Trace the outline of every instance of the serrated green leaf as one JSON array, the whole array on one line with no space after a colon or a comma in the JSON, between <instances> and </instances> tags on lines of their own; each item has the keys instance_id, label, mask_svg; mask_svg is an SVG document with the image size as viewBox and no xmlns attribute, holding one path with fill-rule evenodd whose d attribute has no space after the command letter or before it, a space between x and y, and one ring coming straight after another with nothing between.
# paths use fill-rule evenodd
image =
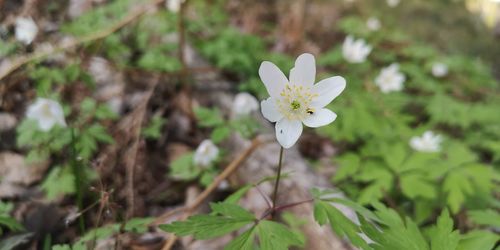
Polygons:
<instances>
[{"instance_id":1,"label":"serrated green leaf","mask_svg":"<svg viewBox=\"0 0 500 250\"><path fill-rule=\"evenodd\" d=\"M45 191L47 199L52 200L62 195L68 194L72 194L75 192L74 181L74 177L69 167L63 167L55 166L49 173L43 182L41 186L44 191Z\"/></svg>"},{"instance_id":2,"label":"serrated green leaf","mask_svg":"<svg viewBox=\"0 0 500 250\"><path fill-rule=\"evenodd\" d=\"M257 232L260 242L260 246L261 250L288 250L290 246L303 246L304 242L297 235L282 224L266 220L264 220L259 222L257 226Z\"/></svg>"},{"instance_id":3,"label":"serrated green leaf","mask_svg":"<svg viewBox=\"0 0 500 250\"><path fill-rule=\"evenodd\" d=\"M193 235L197 239L208 239L224 235L243 227L255 221L253 214L250 218L248 211L247 213L242 212L243 209L235 209L236 204L221 204L221 203L215 206L216 209L215 214L209 215L197 215L189 217L186 221L178 221L165 225L160 225L160 228L165 231L174 233L180 236Z\"/></svg>"},{"instance_id":4,"label":"serrated green leaf","mask_svg":"<svg viewBox=\"0 0 500 250\"><path fill-rule=\"evenodd\" d=\"M431 250L454 250L457 248L459 241L459 232L453 230L453 222L449 215L449 212L445 209L441 214L438 219L437 224L433 231L431 235Z\"/></svg>"},{"instance_id":5,"label":"serrated green leaf","mask_svg":"<svg viewBox=\"0 0 500 250\"><path fill-rule=\"evenodd\" d=\"M352 244L359 247L363 249L372 249L359 234L361 232L360 228L344 215L338 209L324 201L316 201L314 206L314 212L315 220L321 225L325 224L326 222L330 222L331 227L335 232L338 235L342 237L348 237Z\"/></svg>"},{"instance_id":6,"label":"serrated green leaf","mask_svg":"<svg viewBox=\"0 0 500 250\"><path fill-rule=\"evenodd\" d=\"M470 249L479 250L491 250L500 239L500 235L487 231L478 230L469 232L461 237L457 250L472 250Z\"/></svg>"},{"instance_id":7,"label":"serrated green leaf","mask_svg":"<svg viewBox=\"0 0 500 250\"><path fill-rule=\"evenodd\" d=\"M218 203L211 203L210 206L212 210L214 213L230 217L250 220L254 220L255 216L251 213L239 206L233 203L230 203L220 202Z\"/></svg>"},{"instance_id":8,"label":"serrated green leaf","mask_svg":"<svg viewBox=\"0 0 500 250\"><path fill-rule=\"evenodd\" d=\"M230 135L231 131L229 127L223 126L219 126L221 127L216 127L212 132L210 136L211 140L216 144L219 143L224 140Z\"/></svg>"},{"instance_id":9,"label":"serrated green leaf","mask_svg":"<svg viewBox=\"0 0 500 250\"><path fill-rule=\"evenodd\" d=\"M253 250L254 248L254 243L253 245L254 240L255 230L256 226L254 226L249 229L234 239L230 242L224 248L224 250Z\"/></svg>"},{"instance_id":10,"label":"serrated green leaf","mask_svg":"<svg viewBox=\"0 0 500 250\"><path fill-rule=\"evenodd\" d=\"M355 154L349 153L343 155L335 161L339 164L339 167L336 172L333 178L334 181L340 181L345 179L353 175L359 170L361 165L360 162L360 157Z\"/></svg>"},{"instance_id":11,"label":"serrated green leaf","mask_svg":"<svg viewBox=\"0 0 500 250\"><path fill-rule=\"evenodd\" d=\"M455 214L459 211L461 206L464 202L467 194L472 193L473 188L467 176L462 173L458 171L456 171L447 175L444 181L443 185L443 189L447 194L447 202L450 207L451 211Z\"/></svg>"},{"instance_id":12,"label":"serrated green leaf","mask_svg":"<svg viewBox=\"0 0 500 250\"><path fill-rule=\"evenodd\" d=\"M226 203L231 203L236 204L253 186L251 185L245 185L238 190L227 197L224 201Z\"/></svg>"},{"instance_id":13,"label":"serrated green leaf","mask_svg":"<svg viewBox=\"0 0 500 250\"><path fill-rule=\"evenodd\" d=\"M403 194L412 199L419 197L428 199L432 199L437 196L435 186L431 183L422 175L418 173L412 172L413 173L401 175L400 181L401 187Z\"/></svg>"},{"instance_id":14,"label":"serrated green leaf","mask_svg":"<svg viewBox=\"0 0 500 250\"><path fill-rule=\"evenodd\" d=\"M488 209L486 210L477 210L469 211L467 212L468 216L475 224L489 226L496 227L500 228L500 213L492 209Z\"/></svg>"}]
</instances>

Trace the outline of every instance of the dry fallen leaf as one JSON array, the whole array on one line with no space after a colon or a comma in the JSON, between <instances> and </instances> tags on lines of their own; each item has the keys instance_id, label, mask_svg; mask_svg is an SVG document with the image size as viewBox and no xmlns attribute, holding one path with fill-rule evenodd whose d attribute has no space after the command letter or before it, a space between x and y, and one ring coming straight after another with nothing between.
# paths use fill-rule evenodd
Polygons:
<instances>
[{"instance_id":1,"label":"dry fallen leaf","mask_svg":"<svg viewBox=\"0 0 500 250\"><path fill-rule=\"evenodd\" d=\"M11 198L22 194L25 189L41 179L49 166L48 162L41 162L29 164L25 161L25 157L22 155L10 152L2 152L0 155L0 198Z\"/></svg>"}]
</instances>

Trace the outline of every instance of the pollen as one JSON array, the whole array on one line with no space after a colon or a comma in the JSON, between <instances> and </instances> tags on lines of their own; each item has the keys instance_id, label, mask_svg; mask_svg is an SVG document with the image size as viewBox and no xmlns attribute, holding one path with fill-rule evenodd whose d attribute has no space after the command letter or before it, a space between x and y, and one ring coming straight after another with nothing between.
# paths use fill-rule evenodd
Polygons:
<instances>
[{"instance_id":1,"label":"pollen","mask_svg":"<svg viewBox=\"0 0 500 250\"><path fill-rule=\"evenodd\" d=\"M287 119L292 120L300 120L304 119L308 115L314 113L314 109L310 107L311 101L319 95L311 92L311 88L300 85L290 84L285 85L285 86L280 94L281 99L277 100L277 105L279 110Z\"/></svg>"}]
</instances>

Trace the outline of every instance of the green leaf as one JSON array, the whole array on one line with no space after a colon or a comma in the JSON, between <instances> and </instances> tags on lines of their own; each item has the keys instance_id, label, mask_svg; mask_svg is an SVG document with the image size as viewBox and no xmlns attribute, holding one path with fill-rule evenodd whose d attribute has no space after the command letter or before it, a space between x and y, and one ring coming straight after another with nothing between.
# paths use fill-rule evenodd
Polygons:
<instances>
[{"instance_id":1,"label":"green leaf","mask_svg":"<svg viewBox=\"0 0 500 250\"><path fill-rule=\"evenodd\" d=\"M467 176L462 173L456 171L447 175L444 181L443 185L443 189L447 194L447 202L450 207L451 211L455 214L459 211L461 206L464 202L467 194L473 193L473 188Z\"/></svg>"},{"instance_id":2,"label":"green leaf","mask_svg":"<svg viewBox=\"0 0 500 250\"><path fill-rule=\"evenodd\" d=\"M361 228L375 243L371 245L377 250L398 250L402 249L409 250L429 250L429 246L422 235L418 227L410 218L406 218L405 223L394 210L389 209L380 203L374 203L373 205L376 209L375 213L382 222L380 229L370 225L368 222L361 220L362 225Z\"/></svg>"},{"instance_id":3,"label":"green leaf","mask_svg":"<svg viewBox=\"0 0 500 250\"><path fill-rule=\"evenodd\" d=\"M14 231L21 231L25 230L24 228L16 219L9 216L0 216L0 226L4 226L8 228L9 230ZM2 234L1 227L0 229L0 235Z\"/></svg>"},{"instance_id":4,"label":"green leaf","mask_svg":"<svg viewBox=\"0 0 500 250\"><path fill-rule=\"evenodd\" d=\"M216 127L212 132L210 136L212 141L216 144L219 143L229 137L229 136L231 132L230 128L226 126L218 126L220 127Z\"/></svg>"},{"instance_id":5,"label":"green leaf","mask_svg":"<svg viewBox=\"0 0 500 250\"><path fill-rule=\"evenodd\" d=\"M459 241L459 232L453 230L453 222L449 215L449 211L445 209L441 214L438 219L437 224L434 229L431 235L431 250L454 250L457 248Z\"/></svg>"},{"instance_id":6,"label":"green leaf","mask_svg":"<svg viewBox=\"0 0 500 250\"><path fill-rule=\"evenodd\" d=\"M500 214L496 211L492 209L488 209L486 210L477 210L469 211L467 212L469 219L473 221L474 223L478 225L482 225L500 228Z\"/></svg>"},{"instance_id":7,"label":"green leaf","mask_svg":"<svg viewBox=\"0 0 500 250\"><path fill-rule=\"evenodd\" d=\"M402 167L404 161L408 154L406 150L406 146L403 145L399 143L391 144L388 148L383 151L383 156L388 165L392 170L396 172L400 172L400 170Z\"/></svg>"},{"instance_id":8,"label":"green leaf","mask_svg":"<svg viewBox=\"0 0 500 250\"><path fill-rule=\"evenodd\" d=\"M0 216L9 216L10 213L14 207L14 204L10 202L8 202L0 201Z\"/></svg>"},{"instance_id":9,"label":"green leaf","mask_svg":"<svg viewBox=\"0 0 500 250\"><path fill-rule=\"evenodd\" d=\"M201 171L193 162L194 153L190 152L179 157L170 163L170 172L169 174L173 177L176 178L183 180L191 180L196 178L200 175Z\"/></svg>"},{"instance_id":10,"label":"green leaf","mask_svg":"<svg viewBox=\"0 0 500 250\"><path fill-rule=\"evenodd\" d=\"M432 199L437 196L435 187L422 175L418 173L413 172L410 174L405 174L400 178L401 184L402 193L411 199L414 199L420 197L428 199Z\"/></svg>"},{"instance_id":11,"label":"green leaf","mask_svg":"<svg viewBox=\"0 0 500 250\"><path fill-rule=\"evenodd\" d=\"M288 250L290 246L303 246L304 244L300 237L283 225L272 221L264 220L259 222L257 226L257 233L259 237L261 250Z\"/></svg>"},{"instance_id":12,"label":"green leaf","mask_svg":"<svg viewBox=\"0 0 500 250\"><path fill-rule=\"evenodd\" d=\"M212 210L214 213L230 217L239 218L244 219L251 220L255 219L255 216L251 213L239 206L233 203L228 203L220 202L218 203L211 203L210 206Z\"/></svg>"},{"instance_id":13,"label":"green leaf","mask_svg":"<svg viewBox=\"0 0 500 250\"><path fill-rule=\"evenodd\" d=\"M338 158L336 161L338 163L339 167L336 172L333 178L333 181L340 181L352 176L356 173L357 173L360 168L361 164L360 163L360 159L358 155L351 153L347 153Z\"/></svg>"},{"instance_id":14,"label":"green leaf","mask_svg":"<svg viewBox=\"0 0 500 250\"><path fill-rule=\"evenodd\" d=\"M359 233L361 232L360 228L344 215L338 209L331 205L327 202L321 201L316 201L314 206L314 212L315 220L321 225L329 222L331 226L335 233L341 237L347 236L352 244L363 249L373 249L360 237Z\"/></svg>"},{"instance_id":15,"label":"green leaf","mask_svg":"<svg viewBox=\"0 0 500 250\"><path fill-rule=\"evenodd\" d=\"M255 230L256 226L253 226L248 230L243 233L234 239L227 245L224 248L224 250L253 250L254 248L254 243L253 245L254 240Z\"/></svg>"},{"instance_id":16,"label":"green leaf","mask_svg":"<svg viewBox=\"0 0 500 250\"><path fill-rule=\"evenodd\" d=\"M198 121L198 125L201 127L213 127L221 125L224 125L224 121L220 112L219 109L215 108L209 109L211 108L198 107L193 110Z\"/></svg>"},{"instance_id":17,"label":"green leaf","mask_svg":"<svg viewBox=\"0 0 500 250\"><path fill-rule=\"evenodd\" d=\"M226 203L231 203L236 204L253 186L251 185L246 185L241 188L227 197L224 201Z\"/></svg>"},{"instance_id":18,"label":"green leaf","mask_svg":"<svg viewBox=\"0 0 500 250\"><path fill-rule=\"evenodd\" d=\"M45 191L47 199L52 200L62 195L68 194L72 194L75 192L74 185L74 176L69 167L63 167L55 166L49 173L46 178L42 183L41 188Z\"/></svg>"},{"instance_id":19,"label":"green leaf","mask_svg":"<svg viewBox=\"0 0 500 250\"><path fill-rule=\"evenodd\" d=\"M105 143L110 144L114 143L114 140L112 136L110 136L105 127L99 124L93 124L87 129L86 133L91 134L97 141Z\"/></svg>"},{"instance_id":20,"label":"green leaf","mask_svg":"<svg viewBox=\"0 0 500 250\"><path fill-rule=\"evenodd\" d=\"M479 250L491 250L500 239L500 235L487 231L478 230L469 232L461 237L457 250L472 250L470 249Z\"/></svg>"},{"instance_id":21,"label":"green leaf","mask_svg":"<svg viewBox=\"0 0 500 250\"><path fill-rule=\"evenodd\" d=\"M167 120L159 115L154 115L151 119L148 125L141 130L142 135L146 138L151 139L156 139L160 138L163 126L164 126Z\"/></svg>"},{"instance_id":22,"label":"green leaf","mask_svg":"<svg viewBox=\"0 0 500 250\"><path fill-rule=\"evenodd\" d=\"M160 228L165 231L174 233L180 236L193 235L197 239L207 239L222 236L254 222L255 218L252 214L246 211L242 208L234 204L229 204L220 203L216 204L212 204L212 206L214 213L210 215L197 215L189 217L186 221L177 221L167 225L161 225Z\"/></svg>"}]
</instances>

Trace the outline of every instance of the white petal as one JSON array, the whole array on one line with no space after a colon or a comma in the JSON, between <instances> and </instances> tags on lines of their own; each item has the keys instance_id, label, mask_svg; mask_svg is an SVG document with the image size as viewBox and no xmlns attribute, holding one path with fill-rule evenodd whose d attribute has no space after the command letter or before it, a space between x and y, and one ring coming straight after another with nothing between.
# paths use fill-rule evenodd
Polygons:
<instances>
[{"instance_id":1,"label":"white petal","mask_svg":"<svg viewBox=\"0 0 500 250\"><path fill-rule=\"evenodd\" d=\"M264 117L271 122L276 122L282 119L284 115L280 113L277 106L276 105L276 101L274 98L270 97L267 99L262 101L261 104L261 111Z\"/></svg>"},{"instance_id":2,"label":"white petal","mask_svg":"<svg viewBox=\"0 0 500 250\"><path fill-rule=\"evenodd\" d=\"M275 127L277 140L283 148L289 148L293 146L297 141L299 138L301 134L303 129L302 125L302 121L296 120L291 121L287 119L281 119L281 120L277 122Z\"/></svg>"},{"instance_id":3,"label":"white petal","mask_svg":"<svg viewBox=\"0 0 500 250\"><path fill-rule=\"evenodd\" d=\"M46 118L40 118L39 120L38 118L38 123L40 130L45 131L45 132L48 131L55 125L56 121L54 119Z\"/></svg>"},{"instance_id":4,"label":"white petal","mask_svg":"<svg viewBox=\"0 0 500 250\"><path fill-rule=\"evenodd\" d=\"M288 84L288 80L281 70L274 64L265 60L260 66L259 71L259 75L267 90L271 97L279 97L280 93L286 84Z\"/></svg>"},{"instance_id":5,"label":"white petal","mask_svg":"<svg viewBox=\"0 0 500 250\"><path fill-rule=\"evenodd\" d=\"M323 108L317 111L312 114L307 116L308 117L301 121L308 127L314 128L324 126L329 124L333 122L337 117L335 113L328 109Z\"/></svg>"},{"instance_id":6,"label":"white petal","mask_svg":"<svg viewBox=\"0 0 500 250\"><path fill-rule=\"evenodd\" d=\"M290 73L290 83L296 85L301 85L305 87L312 87L315 81L316 69L315 63L315 59L313 55L308 53L301 54L296 60L295 66Z\"/></svg>"},{"instance_id":7,"label":"white petal","mask_svg":"<svg viewBox=\"0 0 500 250\"><path fill-rule=\"evenodd\" d=\"M323 108L328 104L335 98L344 90L346 86L346 82L344 78L340 76L335 76L323 80L312 87L312 92L319 95L311 102L311 106L317 108Z\"/></svg>"}]
</instances>

